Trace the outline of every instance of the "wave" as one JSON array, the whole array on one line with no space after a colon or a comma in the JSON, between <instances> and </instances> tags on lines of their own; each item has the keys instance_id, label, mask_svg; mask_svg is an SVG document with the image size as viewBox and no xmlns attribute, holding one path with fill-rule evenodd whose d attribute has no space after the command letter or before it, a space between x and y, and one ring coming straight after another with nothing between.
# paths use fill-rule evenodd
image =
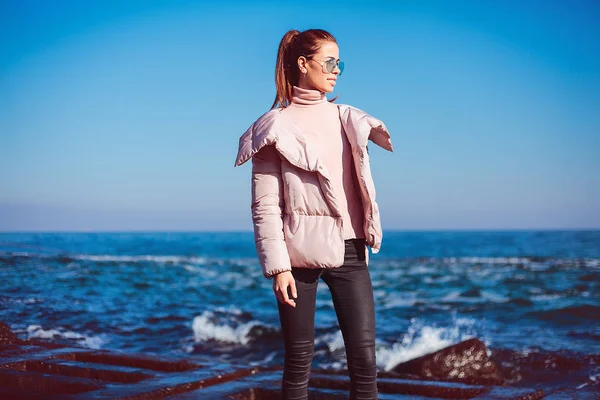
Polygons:
<instances>
[{"instance_id":1,"label":"wave","mask_svg":"<svg viewBox=\"0 0 600 400\"><path fill-rule=\"evenodd\" d=\"M193 319L192 326L195 342L204 342L215 341L223 343L246 345L256 341L263 336L270 336L271 333L280 331L279 329L254 319L244 321L244 319L249 319L251 316L234 307L228 308L219 307L213 310L207 310Z\"/></svg>"},{"instance_id":2,"label":"wave","mask_svg":"<svg viewBox=\"0 0 600 400\"><path fill-rule=\"evenodd\" d=\"M242 346L253 349L264 354L268 352L267 358L273 359L273 339L281 335L280 329L253 318L250 314L236 308L217 308L204 311L193 319L192 326L195 344L200 344L203 351L208 345L212 351L231 351ZM392 343L377 342L377 363L382 370L390 370L399 363L427 354L478 335L474 328L480 323L472 318L463 318L453 317L452 326L442 326L428 325L419 319L413 318L407 331L398 342ZM320 366L339 370L346 367L344 339L337 325L324 329L317 328L315 339L315 355L321 355L332 361ZM186 351L191 353L195 350L193 346L188 346ZM283 342L278 338L278 346L283 346ZM265 351L266 347L272 350Z\"/></svg>"},{"instance_id":3,"label":"wave","mask_svg":"<svg viewBox=\"0 0 600 400\"><path fill-rule=\"evenodd\" d=\"M380 300L382 308L386 309L399 308L405 308L412 307L418 304L423 304L427 303L427 299L418 297L418 293L413 291L414 292L395 292L387 293L384 299Z\"/></svg>"},{"instance_id":4,"label":"wave","mask_svg":"<svg viewBox=\"0 0 600 400\"><path fill-rule=\"evenodd\" d=\"M495 257L466 256L462 257L423 257L389 258L373 259L372 263L383 263L393 266L397 263L411 262L410 274L426 274L436 272L432 264L494 264L517 265L525 266L529 269L542 271L547 269L550 265L564 266L563 265L600 268L600 259L590 258L564 258L542 257ZM243 266L256 263L256 257L242 258L226 258L202 256L168 255L152 255L148 254L128 255L100 254L48 254L29 252L22 252L0 251L0 258L21 257L30 258L57 259L63 261L87 260L88 261L114 263L135 263L140 262L205 264L209 263L222 264L233 264Z\"/></svg>"},{"instance_id":5,"label":"wave","mask_svg":"<svg viewBox=\"0 0 600 400\"><path fill-rule=\"evenodd\" d=\"M10 302L15 303L26 304L30 304L43 303L45 299L41 298L38 298L30 297L22 299L20 298L13 298L8 296L0 295L0 303L6 302L6 303Z\"/></svg>"},{"instance_id":6,"label":"wave","mask_svg":"<svg viewBox=\"0 0 600 400\"><path fill-rule=\"evenodd\" d=\"M41 325L29 325L26 329L28 339L35 339L33 338L56 341L60 342L62 338L68 342L72 342L79 346L94 349L100 349L107 341L99 336L90 336L62 328L64 327L59 327L52 329L43 329Z\"/></svg>"},{"instance_id":7,"label":"wave","mask_svg":"<svg viewBox=\"0 0 600 400\"><path fill-rule=\"evenodd\" d=\"M466 291L453 291L449 293L437 301L445 303L482 303L486 302L497 303L504 303L510 301L510 299L504 296L488 291L474 288Z\"/></svg>"},{"instance_id":8,"label":"wave","mask_svg":"<svg viewBox=\"0 0 600 400\"><path fill-rule=\"evenodd\" d=\"M378 339L376 343L376 360L378 368L384 371L391 371L397 364L428 354L470 338L479 336L475 328L480 322L470 318L459 318L455 317L451 326L442 326L428 325L421 320L415 318L411 319L411 324L399 341L392 343L382 341ZM315 339L315 347L324 347L329 351L328 362L319 362L319 367L325 369L341 370L346 368L347 362L345 355L343 338L339 330L319 335Z\"/></svg>"},{"instance_id":9,"label":"wave","mask_svg":"<svg viewBox=\"0 0 600 400\"><path fill-rule=\"evenodd\" d=\"M227 265L242 266L250 266L259 263L255 258L223 258L199 256L171 255L150 255L146 254L136 255L87 254L64 254L60 255L54 254L53 255L23 252L4 252L0 251L0 261L15 258L24 258L50 260L66 263L80 261L90 261L98 263L115 263L128 264L147 263L184 265L190 272L194 272L194 266L212 265L219 266Z\"/></svg>"},{"instance_id":10,"label":"wave","mask_svg":"<svg viewBox=\"0 0 600 400\"><path fill-rule=\"evenodd\" d=\"M340 350L344 350L345 348L343 337L340 330L338 328L335 332L322 334L315 337L315 347L322 345L325 345L330 353L333 353Z\"/></svg>"},{"instance_id":11,"label":"wave","mask_svg":"<svg viewBox=\"0 0 600 400\"><path fill-rule=\"evenodd\" d=\"M559 265L567 264L568 265L577 265L585 267L600 267L600 259L590 258L564 258L542 257L485 257L476 256L472 257L445 257L440 260L446 264L505 264L526 265L532 269L546 270L547 266L546 263L551 263Z\"/></svg>"},{"instance_id":12,"label":"wave","mask_svg":"<svg viewBox=\"0 0 600 400\"><path fill-rule=\"evenodd\" d=\"M376 355L378 367L386 371L390 370L400 363L434 352L451 345L478 336L475 327L478 323L474 319L468 318L454 318L453 325L449 326L435 326L427 325L419 319L413 318L407 331L400 341L393 343L383 343L378 346ZM479 338L485 343L485 339Z\"/></svg>"}]
</instances>

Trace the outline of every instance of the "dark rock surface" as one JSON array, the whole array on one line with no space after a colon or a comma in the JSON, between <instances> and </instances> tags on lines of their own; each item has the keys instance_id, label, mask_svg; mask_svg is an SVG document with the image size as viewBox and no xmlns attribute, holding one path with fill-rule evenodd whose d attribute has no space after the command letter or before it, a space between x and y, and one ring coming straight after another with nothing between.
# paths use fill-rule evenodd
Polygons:
<instances>
[{"instance_id":1,"label":"dark rock surface","mask_svg":"<svg viewBox=\"0 0 600 400\"><path fill-rule=\"evenodd\" d=\"M393 372L403 374L408 373L418 378L445 381L485 385L500 385L504 383L504 378L498 367L488 356L485 344L478 339L472 338L437 351L400 364L393 368Z\"/></svg>"},{"instance_id":2,"label":"dark rock surface","mask_svg":"<svg viewBox=\"0 0 600 400\"><path fill-rule=\"evenodd\" d=\"M0 322L0 345L10 344L14 343L18 340L17 339L16 335L12 332L9 326L2 322Z\"/></svg>"},{"instance_id":3,"label":"dark rock surface","mask_svg":"<svg viewBox=\"0 0 600 400\"><path fill-rule=\"evenodd\" d=\"M40 399L59 400L114 399L133 400L170 398L179 400L202 399L264 400L278 399L282 373L281 368L249 368L243 365L227 364L204 365L193 361L101 350L95 351L82 348L67 347L38 340L19 340L7 326L0 323L0 399ZM424 399L428 398L475 399L510 399L531 400L543 398L543 394L540 390L521 389L490 385L410 379L395 377L381 377L378 381L379 399ZM314 369L310 379L310 399L328 400L348 399L350 384L347 375ZM468 341L452 350L456 354L462 354L461 360L473 360L480 363L477 344ZM415 366L428 364L426 370L437 371L430 361ZM437 355L439 362L456 359L449 356L441 357Z\"/></svg>"}]
</instances>

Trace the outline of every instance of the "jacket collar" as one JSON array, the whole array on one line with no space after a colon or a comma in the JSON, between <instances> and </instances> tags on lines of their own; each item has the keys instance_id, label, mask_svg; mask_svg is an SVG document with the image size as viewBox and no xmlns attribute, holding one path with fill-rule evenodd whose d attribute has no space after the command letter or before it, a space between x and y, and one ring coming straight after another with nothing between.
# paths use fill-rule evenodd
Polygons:
<instances>
[{"instance_id":1,"label":"jacket collar","mask_svg":"<svg viewBox=\"0 0 600 400\"><path fill-rule=\"evenodd\" d=\"M274 109L265 113L248 128L240 138L238 152L234 166L242 165L263 147L267 145L274 145L281 155L294 165L305 170L324 172L324 166L318 158L318 152L311 151L302 131L294 124L283 120L283 118L278 118L280 109ZM337 104L342 125L352 146L366 147L368 140L389 151L393 151L390 135L384 123L359 109L348 105Z\"/></svg>"}]
</instances>

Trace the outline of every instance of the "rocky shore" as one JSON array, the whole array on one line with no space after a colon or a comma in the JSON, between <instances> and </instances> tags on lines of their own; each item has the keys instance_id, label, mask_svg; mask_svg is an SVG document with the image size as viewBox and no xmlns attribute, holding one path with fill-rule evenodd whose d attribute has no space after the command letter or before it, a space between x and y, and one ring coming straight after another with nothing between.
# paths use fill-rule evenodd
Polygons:
<instances>
[{"instance_id":1,"label":"rocky shore","mask_svg":"<svg viewBox=\"0 0 600 400\"><path fill-rule=\"evenodd\" d=\"M63 346L39 340L17 338L7 325L0 322L0 399L140 399L228 399L239 400L262 399L267 400L279 398L281 368L251 367L224 363L210 366L188 360L111 351ZM484 343L476 339L470 339L398 365L390 372L379 374L380 399L513 399L530 400L548 398L543 391L506 386L501 372L489 355ZM345 399L349 390L348 375L315 369L310 376L311 399Z\"/></svg>"}]
</instances>

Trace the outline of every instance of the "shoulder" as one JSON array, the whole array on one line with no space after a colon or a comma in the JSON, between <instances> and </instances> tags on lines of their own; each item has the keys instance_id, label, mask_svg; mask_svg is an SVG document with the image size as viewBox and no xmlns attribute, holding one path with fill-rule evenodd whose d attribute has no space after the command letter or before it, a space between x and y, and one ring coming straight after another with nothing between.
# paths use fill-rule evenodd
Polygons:
<instances>
[{"instance_id":1,"label":"shoulder","mask_svg":"<svg viewBox=\"0 0 600 400\"><path fill-rule=\"evenodd\" d=\"M276 108L268 111L263 114L256 120L250 125L249 130L252 128L253 134L258 134L267 132L271 131L271 127L281 118L282 112L282 108Z\"/></svg>"},{"instance_id":2,"label":"shoulder","mask_svg":"<svg viewBox=\"0 0 600 400\"><path fill-rule=\"evenodd\" d=\"M252 123L239 139L238 153L235 162L235 166L239 166L247 161L264 146L272 144L276 141L277 136L276 127L282 117L281 108L275 108L264 113L256 120Z\"/></svg>"},{"instance_id":3,"label":"shoulder","mask_svg":"<svg viewBox=\"0 0 600 400\"><path fill-rule=\"evenodd\" d=\"M337 105L340 110L340 114L344 117L348 117L351 115L356 118L363 118L368 117L373 118L373 117L363 110L348 104L337 104Z\"/></svg>"},{"instance_id":4,"label":"shoulder","mask_svg":"<svg viewBox=\"0 0 600 400\"><path fill-rule=\"evenodd\" d=\"M357 132L362 134L366 141L368 139L386 150L393 151L393 147L388 129L382 120L379 119L356 107L346 104L338 104L338 108L340 109L340 116L344 125L354 127Z\"/></svg>"},{"instance_id":5,"label":"shoulder","mask_svg":"<svg viewBox=\"0 0 600 400\"><path fill-rule=\"evenodd\" d=\"M359 125L366 125L372 128L378 127L384 125L382 121L359 108L346 104L338 104L338 106L342 120L348 124Z\"/></svg>"}]
</instances>

